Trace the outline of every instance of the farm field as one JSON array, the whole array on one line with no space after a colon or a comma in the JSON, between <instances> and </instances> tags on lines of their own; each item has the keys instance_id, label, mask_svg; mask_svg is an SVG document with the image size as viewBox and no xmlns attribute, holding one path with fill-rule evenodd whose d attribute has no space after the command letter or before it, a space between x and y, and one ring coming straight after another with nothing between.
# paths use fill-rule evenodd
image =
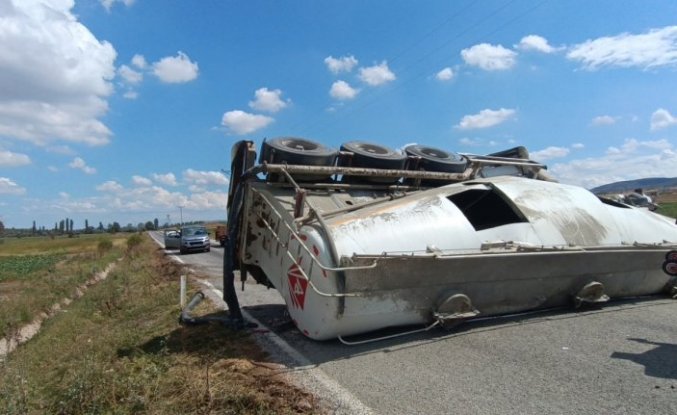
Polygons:
<instances>
[{"instance_id":1,"label":"farm field","mask_svg":"<svg viewBox=\"0 0 677 415\"><path fill-rule=\"evenodd\" d=\"M42 280L57 280L68 275L90 274L93 269L121 258L106 279L91 287L77 300L45 322L37 335L0 361L0 413L7 414L179 413L184 414L224 413L241 414L285 414L322 413L311 396L286 381L285 368L265 362L266 356L246 332L234 332L219 324L186 327L178 325L178 279L185 272L179 264L168 259L162 250L146 236L137 234L114 239L105 253L98 252L98 240L81 255L55 249L40 255L28 255L17 261L18 247L14 255L1 257L3 266L10 271L12 285L27 281L37 284ZM194 311L194 315L224 314L205 301ZM47 297L52 295L44 290L22 291L23 296ZM5 318L17 323L18 319L7 312ZM52 300L30 300L46 304ZM32 252L33 246L29 242L26 246Z\"/></svg>"},{"instance_id":2,"label":"farm field","mask_svg":"<svg viewBox=\"0 0 677 415\"><path fill-rule=\"evenodd\" d=\"M677 191L670 192L662 193L656 197L656 201L659 205L657 212L670 217L677 218Z\"/></svg>"},{"instance_id":3,"label":"farm field","mask_svg":"<svg viewBox=\"0 0 677 415\"><path fill-rule=\"evenodd\" d=\"M120 235L91 236L75 238L60 237L52 239L48 237L6 238L0 246L0 337L10 336L20 326L27 324L41 313L46 313L55 304L66 298L73 297L78 286L82 285L96 273L101 271L110 263L122 256L126 236Z\"/></svg>"}]
</instances>

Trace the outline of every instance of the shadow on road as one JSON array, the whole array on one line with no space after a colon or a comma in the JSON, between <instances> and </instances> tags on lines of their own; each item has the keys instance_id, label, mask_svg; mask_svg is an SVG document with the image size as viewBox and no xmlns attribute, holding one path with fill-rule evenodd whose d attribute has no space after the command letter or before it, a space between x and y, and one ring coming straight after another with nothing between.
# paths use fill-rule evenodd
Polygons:
<instances>
[{"instance_id":1,"label":"shadow on road","mask_svg":"<svg viewBox=\"0 0 677 415\"><path fill-rule=\"evenodd\" d=\"M243 308L258 320L297 349L302 350L304 355L314 365L376 353L389 353L419 347L426 344L449 341L454 338L485 332L509 329L516 326L547 324L553 320L585 318L603 313L621 313L625 310L656 306L662 304L661 297L647 297L616 301L605 308L594 308L576 311L566 308L507 316L494 317L465 322L448 329L436 327L431 330L389 339L350 346L342 343L338 340L316 341L309 339L299 332L287 313L284 305L267 305ZM612 357L625 358L647 365L647 374L653 376L649 372L649 368L660 377L677 377L677 359L677 345L661 345L656 353L646 352L647 356L641 355L620 354ZM421 329L423 325L415 326L388 328L344 339L355 343Z\"/></svg>"},{"instance_id":2,"label":"shadow on road","mask_svg":"<svg viewBox=\"0 0 677 415\"><path fill-rule=\"evenodd\" d=\"M677 379L677 344L657 342L639 338L628 338L628 340L642 344L657 346L642 353L615 352L611 354L611 358L627 360L636 363L645 367L645 375L658 378L673 379Z\"/></svg>"}]
</instances>

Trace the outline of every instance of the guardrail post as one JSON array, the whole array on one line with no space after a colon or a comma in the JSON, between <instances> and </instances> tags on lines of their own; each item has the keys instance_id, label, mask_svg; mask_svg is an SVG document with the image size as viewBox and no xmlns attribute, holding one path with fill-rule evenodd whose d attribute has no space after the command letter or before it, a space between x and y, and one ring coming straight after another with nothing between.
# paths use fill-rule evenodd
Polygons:
<instances>
[{"instance_id":1,"label":"guardrail post","mask_svg":"<svg viewBox=\"0 0 677 415\"><path fill-rule=\"evenodd\" d=\"M186 276L181 274L180 279L180 305L183 310L184 306L185 308L186 285Z\"/></svg>"}]
</instances>

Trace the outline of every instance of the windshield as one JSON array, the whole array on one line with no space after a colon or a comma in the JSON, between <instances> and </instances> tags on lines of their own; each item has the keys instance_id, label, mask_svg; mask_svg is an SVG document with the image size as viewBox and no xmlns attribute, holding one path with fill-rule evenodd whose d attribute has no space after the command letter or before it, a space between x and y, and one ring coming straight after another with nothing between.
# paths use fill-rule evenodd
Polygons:
<instances>
[{"instance_id":1,"label":"windshield","mask_svg":"<svg viewBox=\"0 0 677 415\"><path fill-rule=\"evenodd\" d=\"M182 231L182 235L185 236L196 236L207 235L208 233L206 229L206 228L201 227L199 228L184 228Z\"/></svg>"}]
</instances>

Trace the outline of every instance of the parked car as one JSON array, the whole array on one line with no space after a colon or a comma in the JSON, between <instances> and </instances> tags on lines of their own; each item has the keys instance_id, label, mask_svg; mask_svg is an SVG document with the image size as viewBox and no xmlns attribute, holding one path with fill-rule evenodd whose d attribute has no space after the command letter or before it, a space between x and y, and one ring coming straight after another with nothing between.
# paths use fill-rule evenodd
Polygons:
<instances>
[{"instance_id":1,"label":"parked car","mask_svg":"<svg viewBox=\"0 0 677 415\"><path fill-rule=\"evenodd\" d=\"M181 243L181 235L180 231L176 230L168 230L170 231L165 231L164 236L164 244L166 249L180 249Z\"/></svg>"},{"instance_id":2,"label":"parked car","mask_svg":"<svg viewBox=\"0 0 677 415\"><path fill-rule=\"evenodd\" d=\"M181 255L192 251L200 251L209 252L211 245L208 230L203 226L183 226L180 231L180 248Z\"/></svg>"},{"instance_id":3,"label":"parked car","mask_svg":"<svg viewBox=\"0 0 677 415\"><path fill-rule=\"evenodd\" d=\"M224 247L227 236L227 229L225 225L217 225L215 229L215 239L219 241L220 246Z\"/></svg>"}]
</instances>

